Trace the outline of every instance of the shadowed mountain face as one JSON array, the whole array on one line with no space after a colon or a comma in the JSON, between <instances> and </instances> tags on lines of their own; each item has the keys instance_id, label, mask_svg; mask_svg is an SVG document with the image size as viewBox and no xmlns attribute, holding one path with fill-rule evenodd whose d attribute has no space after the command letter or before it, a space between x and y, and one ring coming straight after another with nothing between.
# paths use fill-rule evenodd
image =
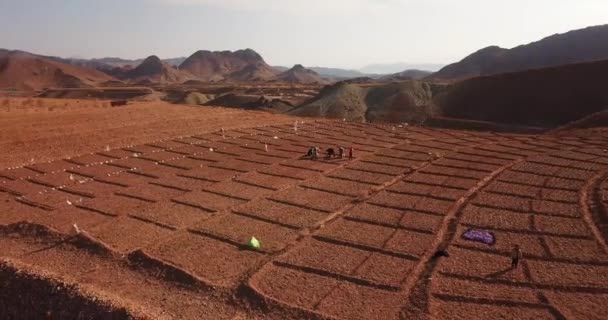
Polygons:
<instances>
[{"instance_id":1,"label":"shadowed mountain face","mask_svg":"<svg viewBox=\"0 0 608 320\"><path fill-rule=\"evenodd\" d=\"M608 91L606 85L608 78L608 60L576 64L540 69L473 78L452 85L434 97L434 101L443 115L447 117L541 127L547 128L567 123L608 108Z\"/></svg>"},{"instance_id":2,"label":"shadowed mountain face","mask_svg":"<svg viewBox=\"0 0 608 320\"><path fill-rule=\"evenodd\" d=\"M489 75L501 73L527 70L575 63L608 59L608 25L602 25L568 32L563 34L557 34L529 44L510 49L505 49L494 46L482 49L465 58L461 61L447 66L431 76L435 79L460 79L483 75Z\"/></svg>"}]
</instances>

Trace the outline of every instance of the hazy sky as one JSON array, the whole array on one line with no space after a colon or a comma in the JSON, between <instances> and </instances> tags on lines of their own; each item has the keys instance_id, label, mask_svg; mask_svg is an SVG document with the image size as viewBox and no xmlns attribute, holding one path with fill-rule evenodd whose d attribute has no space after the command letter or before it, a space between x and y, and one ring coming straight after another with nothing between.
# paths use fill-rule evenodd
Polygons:
<instances>
[{"instance_id":1,"label":"hazy sky","mask_svg":"<svg viewBox=\"0 0 608 320\"><path fill-rule=\"evenodd\" d=\"M154 54L163 58L187 56L199 49L218 50L232 50L249 47L259 52L272 65L291 65L299 63L309 66L325 66L359 68L367 64L403 62L414 63L448 63L457 61L473 51L489 45L498 45L508 48L533 41L549 35L588 26L608 23L608 0L290 0L0 0L0 47L25 50L48 55L90 57L120 56L126 58L139 58Z\"/></svg>"}]
</instances>

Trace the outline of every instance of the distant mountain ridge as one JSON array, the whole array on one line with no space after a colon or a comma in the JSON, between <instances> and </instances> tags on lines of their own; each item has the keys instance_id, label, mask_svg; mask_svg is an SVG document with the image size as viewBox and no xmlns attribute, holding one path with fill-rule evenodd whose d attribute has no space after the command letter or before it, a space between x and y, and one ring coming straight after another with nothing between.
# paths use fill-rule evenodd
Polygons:
<instances>
[{"instance_id":1,"label":"distant mountain ridge","mask_svg":"<svg viewBox=\"0 0 608 320\"><path fill-rule=\"evenodd\" d=\"M326 83L327 81L321 77L318 73L313 70L305 68L302 65L298 64L290 69L278 75L278 79L286 82L295 83L304 83L308 84L315 83Z\"/></svg>"},{"instance_id":2,"label":"distant mountain ridge","mask_svg":"<svg viewBox=\"0 0 608 320\"><path fill-rule=\"evenodd\" d=\"M459 62L446 66L430 77L436 79L461 79L479 76L543 68L576 63L608 59L608 25L600 25L553 35L532 43L510 49L506 49L495 46L486 47L466 57Z\"/></svg>"}]
</instances>

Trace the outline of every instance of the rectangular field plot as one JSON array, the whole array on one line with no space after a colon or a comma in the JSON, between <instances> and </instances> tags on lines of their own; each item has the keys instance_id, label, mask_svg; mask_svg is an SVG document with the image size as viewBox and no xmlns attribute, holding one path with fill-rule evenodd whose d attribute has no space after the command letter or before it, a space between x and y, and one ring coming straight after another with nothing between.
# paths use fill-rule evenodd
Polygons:
<instances>
[{"instance_id":1,"label":"rectangular field plot","mask_svg":"<svg viewBox=\"0 0 608 320\"><path fill-rule=\"evenodd\" d=\"M325 226L319 233L319 235L325 238L334 239L356 244L382 249L384 245L391 237L395 233L396 229L384 226L374 225L362 222L352 221L344 219L339 219Z\"/></svg>"},{"instance_id":2,"label":"rectangular field plot","mask_svg":"<svg viewBox=\"0 0 608 320\"><path fill-rule=\"evenodd\" d=\"M470 169L487 172L489 173L494 171L500 168L500 165L492 165L471 161L467 161L443 158L433 163L441 166L448 167L466 169Z\"/></svg>"},{"instance_id":3,"label":"rectangular field plot","mask_svg":"<svg viewBox=\"0 0 608 320\"><path fill-rule=\"evenodd\" d=\"M198 224L210 217L210 213L207 211L171 202L160 202L132 211L130 216L147 221L177 229L178 228L187 228Z\"/></svg>"},{"instance_id":4,"label":"rectangular field plot","mask_svg":"<svg viewBox=\"0 0 608 320\"><path fill-rule=\"evenodd\" d=\"M590 236L591 232L583 219L577 219L567 218L536 215L535 218L534 224L537 230L543 232L559 235L584 236Z\"/></svg>"},{"instance_id":5,"label":"rectangular field plot","mask_svg":"<svg viewBox=\"0 0 608 320\"><path fill-rule=\"evenodd\" d=\"M421 169L421 172L425 173L429 173L437 175L441 175L453 177L459 177L471 179L475 179L480 180L488 176L488 173L486 172L477 171L469 169L460 169L448 167L444 167L434 164Z\"/></svg>"},{"instance_id":6,"label":"rectangular field plot","mask_svg":"<svg viewBox=\"0 0 608 320\"><path fill-rule=\"evenodd\" d=\"M272 194L269 198L280 202L326 212L332 212L337 210L351 202L353 198L349 197L326 192L316 190L294 187Z\"/></svg>"},{"instance_id":7,"label":"rectangular field plot","mask_svg":"<svg viewBox=\"0 0 608 320\"><path fill-rule=\"evenodd\" d=\"M438 215L446 215L453 205L453 201L448 201L413 195L399 194L383 191L382 191L370 199L369 202L376 205L405 210L409 210Z\"/></svg>"},{"instance_id":8,"label":"rectangular field plot","mask_svg":"<svg viewBox=\"0 0 608 320\"><path fill-rule=\"evenodd\" d=\"M426 185L402 181L393 185L386 189L387 191L397 193L418 195L423 196L427 196L444 200L455 201L461 197L466 193L463 190L443 187Z\"/></svg>"},{"instance_id":9,"label":"rectangular field plot","mask_svg":"<svg viewBox=\"0 0 608 320\"><path fill-rule=\"evenodd\" d=\"M323 313L339 318L346 319L393 319L397 317L403 305L402 298L398 293L366 286L362 286L348 282L344 282L339 285L318 306L318 310Z\"/></svg>"},{"instance_id":10,"label":"rectangular field plot","mask_svg":"<svg viewBox=\"0 0 608 320\"><path fill-rule=\"evenodd\" d=\"M122 253L127 253L137 249L143 248L154 243L163 241L172 235L172 231L158 226L127 217L119 217L119 218L97 226L87 231L96 239L100 240Z\"/></svg>"},{"instance_id":11,"label":"rectangular field plot","mask_svg":"<svg viewBox=\"0 0 608 320\"><path fill-rule=\"evenodd\" d=\"M582 214L580 208L578 204L569 204L558 202L547 201L537 200L533 200L532 203L532 209L535 213L539 213L547 215L563 216L570 217L580 217Z\"/></svg>"},{"instance_id":12,"label":"rectangular field plot","mask_svg":"<svg viewBox=\"0 0 608 320\"><path fill-rule=\"evenodd\" d=\"M204 190L240 199L247 200L251 200L251 199L264 196L274 192L274 190L246 184L230 180L232 181L225 181L221 182L205 187Z\"/></svg>"},{"instance_id":13,"label":"rectangular field plot","mask_svg":"<svg viewBox=\"0 0 608 320\"><path fill-rule=\"evenodd\" d=\"M506 171L498 177L499 182L500 181L520 184L540 187L544 186L546 181L547 181L547 177L537 175L529 173L525 173L512 171Z\"/></svg>"},{"instance_id":14,"label":"rectangular field plot","mask_svg":"<svg viewBox=\"0 0 608 320\"><path fill-rule=\"evenodd\" d=\"M272 165L274 166L269 166L259 170L259 172L268 175L288 178L302 180L312 179L321 175L320 173L315 171L303 170L295 168L278 165Z\"/></svg>"},{"instance_id":15,"label":"rectangular field plot","mask_svg":"<svg viewBox=\"0 0 608 320\"><path fill-rule=\"evenodd\" d=\"M463 210L463 214L460 223L481 228L504 229L511 230L532 231L530 222L531 214L525 214L510 211L484 207L480 207L473 205L469 205Z\"/></svg>"},{"instance_id":16,"label":"rectangular field plot","mask_svg":"<svg viewBox=\"0 0 608 320\"><path fill-rule=\"evenodd\" d=\"M430 234L436 231L443 219L443 217L434 215L381 207L376 206L367 203L363 203L354 207L348 211L345 219L352 219L357 221L368 222L375 224L379 224L397 228L399 227L411 230L415 230L421 232Z\"/></svg>"},{"instance_id":17,"label":"rectangular field plot","mask_svg":"<svg viewBox=\"0 0 608 320\"><path fill-rule=\"evenodd\" d=\"M410 171L409 167L406 169L399 167L389 166L382 164L378 164L366 162L359 161L349 165L348 166L349 169L354 169L367 172L384 174L389 175L396 176Z\"/></svg>"},{"instance_id":18,"label":"rectangular field plot","mask_svg":"<svg viewBox=\"0 0 608 320\"><path fill-rule=\"evenodd\" d=\"M551 304L567 319L603 320L604 315L608 314L608 304L605 302L608 301L608 294L588 293L580 293L562 292L547 290L544 293Z\"/></svg>"},{"instance_id":19,"label":"rectangular field plot","mask_svg":"<svg viewBox=\"0 0 608 320\"><path fill-rule=\"evenodd\" d=\"M322 220L328 215L326 213L315 210L307 209L297 206L293 206L264 199L257 199L236 207L232 210L238 213L254 217L258 219L271 221L282 225L291 226L295 228L301 228L310 227Z\"/></svg>"},{"instance_id":20,"label":"rectangular field plot","mask_svg":"<svg viewBox=\"0 0 608 320\"><path fill-rule=\"evenodd\" d=\"M482 156L469 154L456 153L452 153L445 156L444 158L450 160L466 161L489 165L503 166L511 162L511 160L505 159L490 158Z\"/></svg>"},{"instance_id":21,"label":"rectangular field plot","mask_svg":"<svg viewBox=\"0 0 608 320\"><path fill-rule=\"evenodd\" d=\"M243 174L236 177L235 180L243 183L264 188L273 190L277 190L285 188L294 185L299 182L299 180L290 178L274 176L267 175L257 172L252 172Z\"/></svg>"},{"instance_id":22,"label":"rectangular field plot","mask_svg":"<svg viewBox=\"0 0 608 320\"><path fill-rule=\"evenodd\" d=\"M108 196L102 196L91 199L85 199L74 203L74 206L80 209L103 215L112 216L117 216L130 214L138 210L140 210L144 207L152 203L132 198L118 197L114 195L110 195Z\"/></svg>"},{"instance_id":23,"label":"rectangular field plot","mask_svg":"<svg viewBox=\"0 0 608 320\"><path fill-rule=\"evenodd\" d=\"M489 193L493 193L506 195L523 197L532 199L539 198L542 188L538 187L523 185L515 184L506 182L498 181L494 181L485 188L484 191Z\"/></svg>"},{"instance_id":24,"label":"rectangular field plot","mask_svg":"<svg viewBox=\"0 0 608 320\"><path fill-rule=\"evenodd\" d=\"M116 167L103 164L98 164L96 165L76 167L69 169L66 172L91 178L105 178L111 175L117 174L117 173L126 171L128 169Z\"/></svg>"},{"instance_id":25,"label":"rectangular field plot","mask_svg":"<svg viewBox=\"0 0 608 320\"><path fill-rule=\"evenodd\" d=\"M424 163L424 161L406 160L389 157L384 157L379 155L373 154L375 155L368 156L360 160L360 162L365 163L371 163L379 165L383 165L401 169L405 171L406 169L416 167Z\"/></svg>"},{"instance_id":26,"label":"rectangular field plot","mask_svg":"<svg viewBox=\"0 0 608 320\"><path fill-rule=\"evenodd\" d=\"M232 170L225 170L227 169L208 167L206 166L193 169L186 172L178 173L177 176L196 180L215 182L218 182L231 179L240 173Z\"/></svg>"},{"instance_id":27,"label":"rectangular field plot","mask_svg":"<svg viewBox=\"0 0 608 320\"><path fill-rule=\"evenodd\" d=\"M176 203L185 205L193 207L212 212L215 211L220 211L246 202L243 200L217 194L207 192L203 191L195 191L173 198L172 201Z\"/></svg>"},{"instance_id":28,"label":"rectangular field plot","mask_svg":"<svg viewBox=\"0 0 608 320\"><path fill-rule=\"evenodd\" d=\"M353 181L343 180L327 177L322 177L322 178L313 180L309 180L305 182L300 185L301 187L325 191L341 195L356 197L363 193L368 191L372 187L371 185Z\"/></svg>"},{"instance_id":29,"label":"rectangular field plot","mask_svg":"<svg viewBox=\"0 0 608 320\"><path fill-rule=\"evenodd\" d=\"M273 264L265 267L262 273L255 274L250 282L256 290L272 298L287 304L311 310L338 285L339 280L311 273L306 273L296 269L281 267Z\"/></svg>"},{"instance_id":30,"label":"rectangular field plot","mask_svg":"<svg viewBox=\"0 0 608 320\"><path fill-rule=\"evenodd\" d=\"M435 272L480 278L491 278L522 282L526 282L526 276L521 268L507 272L511 265L511 258L507 255L497 255L476 251L463 249L452 246L448 249L450 254L449 259L440 259Z\"/></svg>"},{"instance_id":31,"label":"rectangular field plot","mask_svg":"<svg viewBox=\"0 0 608 320\"><path fill-rule=\"evenodd\" d=\"M63 160L59 160L55 161L41 163L37 163L24 166L33 171L41 173L48 173L60 171L64 171L71 168L76 166L76 164L70 163Z\"/></svg>"},{"instance_id":32,"label":"rectangular field plot","mask_svg":"<svg viewBox=\"0 0 608 320\"><path fill-rule=\"evenodd\" d=\"M322 172L326 172L337 168L339 164L336 162L317 161L305 160L288 160L280 163L280 165L298 169L313 171Z\"/></svg>"},{"instance_id":33,"label":"rectangular field plot","mask_svg":"<svg viewBox=\"0 0 608 320\"><path fill-rule=\"evenodd\" d=\"M251 171L255 171L268 166L268 165L250 162L244 161L240 159L230 159L228 160L219 162L209 165L210 167L223 169L235 171L242 173L250 172Z\"/></svg>"},{"instance_id":34,"label":"rectangular field plot","mask_svg":"<svg viewBox=\"0 0 608 320\"><path fill-rule=\"evenodd\" d=\"M355 271L357 267L363 263L371 254L371 252L351 247L337 245L321 241L311 239L301 243L298 247L293 249L289 253L277 259L280 262L302 267L311 268L328 272L335 274L348 275Z\"/></svg>"},{"instance_id":35,"label":"rectangular field plot","mask_svg":"<svg viewBox=\"0 0 608 320\"><path fill-rule=\"evenodd\" d=\"M242 250L235 246L218 240L189 233L180 232L177 236L145 249L150 255L181 268L214 285L225 287L232 287L237 285L241 277L251 269L256 268L258 264L264 255L256 251Z\"/></svg>"},{"instance_id":36,"label":"rectangular field plot","mask_svg":"<svg viewBox=\"0 0 608 320\"><path fill-rule=\"evenodd\" d=\"M533 261L528 262L532 278L536 282L547 285L581 286L586 287L608 287L608 265L585 265L561 263L557 262Z\"/></svg>"},{"instance_id":37,"label":"rectangular field plot","mask_svg":"<svg viewBox=\"0 0 608 320\"><path fill-rule=\"evenodd\" d=\"M429 151L424 151L414 152L401 150L389 149L385 149L377 152L375 155L385 157L393 158L403 160L409 160L425 162L433 159L432 155L427 152Z\"/></svg>"},{"instance_id":38,"label":"rectangular field plot","mask_svg":"<svg viewBox=\"0 0 608 320\"><path fill-rule=\"evenodd\" d=\"M16 180L38 175L40 173L23 167L19 167L21 168L8 169L0 170L0 177L5 178L9 180Z\"/></svg>"},{"instance_id":39,"label":"rectangular field plot","mask_svg":"<svg viewBox=\"0 0 608 320\"><path fill-rule=\"evenodd\" d=\"M189 228L190 230L201 231L207 234L211 234L246 246L251 237L254 236L262 243L261 251L265 252L275 252L284 249L287 244L296 240L298 233L293 229L289 228L273 223L259 220L244 216L231 213L227 213L214 216L197 225Z\"/></svg>"},{"instance_id":40,"label":"rectangular field plot","mask_svg":"<svg viewBox=\"0 0 608 320\"><path fill-rule=\"evenodd\" d=\"M0 192L5 192L11 194L15 196L19 196L34 195L46 190L50 188L41 185L30 182L26 180L18 180L10 181L11 180L0 183Z\"/></svg>"},{"instance_id":41,"label":"rectangular field plot","mask_svg":"<svg viewBox=\"0 0 608 320\"><path fill-rule=\"evenodd\" d=\"M123 197L132 198L149 202L157 202L169 199L180 195L186 193L179 190L161 187L156 185L150 184L146 185L139 185L131 187L115 192L115 196Z\"/></svg>"},{"instance_id":42,"label":"rectangular field plot","mask_svg":"<svg viewBox=\"0 0 608 320\"><path fill-rule=\"evenodd\" d=\"M479 206L493 208L509 210L520 212L532 212L531 204L531 200L526 198L494 194L490 193L479 193L472 202Z\"/></svg>"},{"instance_id":43,"label":"rectangular field plot","mask_svg":"<svg viewBox=\"0 0 608 320\"><path fill-rule=\"evenodd\" d=\"M504 285L488 282L469 281L456 278L447 277L442 275L436 275L432 281L431 292L434 294L483 299L487 299L506 300L516 302L535 303L539 303L537 295L534 289L523 287Z\"/></svg>"},{"instance_id":44,"label":"rectangular field plot","mask_svg":"<svg viewBox=\"0 0 608 320\"><path fill-rule=\"evenodd\" d=\"M84 155L78 156L70 158L64 160L66 161L73 164L73 166L79 165L80 166L88 166L96 164L99 164L115 160L117 159L109 157L101 154L86 154Z\"/></svg>"},{"instance_id":45,"label":"rectangular field plot","mask_svg":"<svg viewBox=\"0 0 608 320\"><path fill-rule=\"evenodd\" d=\"M488 304L479 304L468 302L457 302L457 297L453 301L445 302L434 299L432 303L432 313L439 319L464 319L469 318L472 314L477 315L491 315L492 319L523 319L550 320L555 318L548 308L544 308L534 305L531 307L520 306L516 305L512 306L501 305L502 300L488 300Z\"/></svg>"},{"instance_id":46,"label":"rectangular field plot","mask_svg":"<svg viewBox=\"0 0 608 320\"><path fill-rule=\"evenodd\" d=\"M552 255L555 257L572 261L585 261L600 262L608 266L608 256L594 239L572 239L559 237L545 236L544 238L548 248Z\"/></svg>"},{"instance_id":47,"label":"rectangular field plot","mask_svg":"<svg viewBox=\"0 0 608 320\"><path fill-rule=\"evenodd\" d=\"M394 176L385 174L375 173L368 172L343 168L344 169L339 169L328 174L328 176L345 180L354 181L371 184L380 185L394 178Z\"/></svg>"}]
</instances>

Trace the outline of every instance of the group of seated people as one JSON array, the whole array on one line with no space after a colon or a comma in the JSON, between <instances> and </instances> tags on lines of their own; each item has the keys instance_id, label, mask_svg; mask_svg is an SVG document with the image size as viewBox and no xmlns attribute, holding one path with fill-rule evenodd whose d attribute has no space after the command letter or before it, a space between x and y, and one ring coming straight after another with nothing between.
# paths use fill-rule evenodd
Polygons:
<instances>
[{"instance_id":1,"label":"group of seated people","mask_svg":"<svg viewBox=\"0 0 608 320\"><path fill-rule=\"evenodd\" d=\"M343 159L345 155L345 148L341 146L338 146L338 155L334 148L330 147L325 150L325 159L330 160L333 158ZM320 148L316 146L309 147L307 154L302 158L308 158L314 160L318 159L321 152ZM352 146L349 150L349 159L353 159L353 149Z\"/></svg>"}]
</instances>

